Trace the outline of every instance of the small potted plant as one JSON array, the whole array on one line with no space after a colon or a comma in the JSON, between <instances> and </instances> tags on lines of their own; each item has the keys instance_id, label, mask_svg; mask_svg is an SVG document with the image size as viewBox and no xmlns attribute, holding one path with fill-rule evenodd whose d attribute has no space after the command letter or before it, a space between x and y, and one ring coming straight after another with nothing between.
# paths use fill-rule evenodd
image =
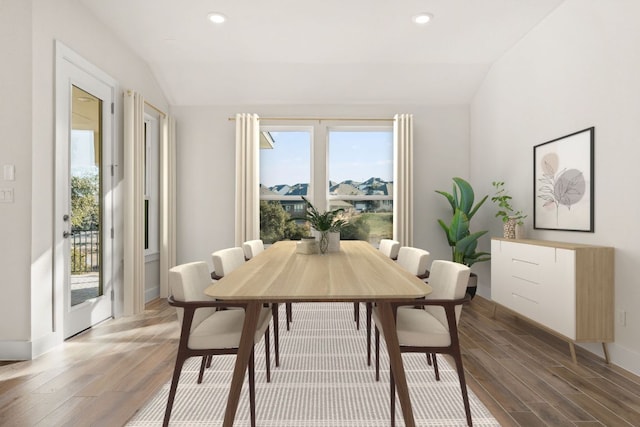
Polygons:
<instances>
[{"instance_id":1,"label":"small potted plant","mask_svg":"<svg viewBox=\"0 0 640 427\"><path fill-rule=\"evenodd\" d=\"M503 237L509 239L516 239L516 226L523 227L523 219L527 217L522 211L514 209L511 204L512 197L508 193L504 187L504 182L500 181L493 181L492 186L497 190L491 200L498 205L498 210L494 217L500 217L503 223Z\"/></svg>"},{"instance_id":2,"label":"small potted plant","mask_svg":"<svg viewBox=\"0 0 640 427\"><path fill-rule=\"evenodd\" d=\"M338 240L340 230L348 225L348 221L341 217L341 213L345 210L340 208L320 213L309 200L302 196L302 198L306 203L306 209L304 219L309 222L310 226L320 234L319 247L320 252L324 254L329 250L329 237L330 233L338 233Z\"/></svg>"}]
</instances>

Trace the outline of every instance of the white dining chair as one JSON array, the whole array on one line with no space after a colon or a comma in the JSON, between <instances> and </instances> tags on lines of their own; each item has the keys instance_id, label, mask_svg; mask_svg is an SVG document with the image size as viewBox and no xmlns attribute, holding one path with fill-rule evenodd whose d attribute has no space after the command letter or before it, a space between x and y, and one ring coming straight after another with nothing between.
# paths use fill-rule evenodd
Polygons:
<instances>
[{"instance_id":1,"label":"white dining chair","mask_svg":"<svg viewBox=\"0 0 640 427\"><path fill-rule=\"evenodd\" d=\"M167 403L163 425L168 426L183 365L188 358L201 356L202 360L197 383L201 383L205 367L214 355L237 354L245 316L244 310L223 310L223 308L231 308L233 304L217 301L207 296L203 291L212 284L206 262L193 262L174 267L169 270L169 279L170 295L168 299L169 304L176 307L181 330L174 370ZM271 316L270 310L266 307L260 312L254 343L258 343L265 336L265 356L268 361L269 350L267 345L269 333L268 327ZM248 367L251 425L255 427L255 392L254 353L252 349ZM242 308L241 304L235 307Z\"/></svg>"},{"instance_id":2,"label":"white dining chair","mask_svg":"<svg viewBox=\"0 0 640 427\"><path fill-rule=\"evenodd\" d=\"M409 352L424 353L431 356L437 381L439 377L436 354L448 354L453 357L458 375L468 426L472 425L471 415L458 336L458 324L463 304L471 299L465 294L470 272L469 267L455 262L440 260L436 260L432 262L430 282L432 292L424 299L407 302L408 308L401 307L397 310L396 327L401 352ZM373 318L376 325L375 329L376 365L376 379L379 379L379 360L380 318L375 308ZM391 372L390 388L392 425L395 414L395 383Z\"/></svg>"},{"instance_id":3,"label":"white dining chair","mask_svg":"<svg viewBox=\"0 0 640 427\"><path fill-rule=\"evenodd\" d=\"M396 263L406 270L420 278L424 279L429 277L429 272L427 269L430 257L430 253L423 249L408 246L399 247Z\"/></svg>"},{"instance_id":4,"label":"white dining chair","mask_svg":"<svg viewBox=\"0 0 640 427\"><path fill-rule=\"evenodd\" d=\"M423 249L408 246L398 247L396 263L409 272L424 280L429 274L427 268L430 257L430 253ZM373 305L372 303L366 303L366 314L367 318L366 322L367 334L367 365L371 366L371 320ZM385 250L389 249L389 254L393 254L395 250L391 249L395 241L391 241Z\"/></svg>"},{"instance_id":5,"label":"white dining chair","mask_svg":"<svg viewBox=\"0 0 640 427\"><path fill-rule=\"evenodd\" d=\"M394 240L390 239L380 239L378 250L393 260L397 260L399 250L401 245L399 241Z\"/></svg>"},{"instance_id":6,"label":"white dining chair","mask_svg":"<svg viewBox=\"0 0 640 427\"><path fill-rule=\"evenodd\" d=\"M400 243L398 241L390 239L381 239L379 243L378 250L383 254L394 261L397 257L400 247ZM355 301L354 306L354 322L356 323L356 327L359 331L360 316L359 303ZM371 320L370 314L371 310L371 303L366 303L365 305L367 312L367 327L369 340L370 340Z\"/></svg>"},{"instance_id":7,"label":"white dining chair","mask_svg":"<svg viewBox=\"0 0 640 427\"><path fill-rule=\"evenodd\" d=\"M245 241L242 246L244 253L245 259L248 260L252 259L252 258L265 250L263 240L258 239L254 240Z\"/></svg>"},{"instance_id":8,"label":"white dining chair","mask_svg":"<svg viewBox=\"0 0 640 427\"><path fill-rule=\"evenodd\" d=\"M214 270L212 278L219 279L230 273L237 268L245 263L244 249L240 247L233 247L216 251L211 254Z\"/></svg>"},{"instance_id":9,"label":"white dining chair","mask_svg":"<svg viewBox=\"0 0 640 427\"><path fill-rule=\"evenodd\" d=\"M251 259L260 253L265 249L263 241L259 239L255 240L251 240L244 242L242 246L246 261ZM286 326L288 331L290 328L290 324L292 321L292 303L285 303ZM278 318L277 312L274 312L274 322L277 322ZM278 334L278 328L277 325L274 329L274 333ZM278 306L277 303L275 306L276 310ZM277 335L276 336L276 341L278 340ZM277 363L276 366L280 366Z\"/></svg>"},{"instance_id":10,"label":"white dining chair","mask_svg":"<svg viewBox=\"0 0 640 427\"><path fill-rule=\"evenodd\" d=\"M235 270L246 262L245 255L246 253L243 247L233 247L216 251L211 254L214 271L212 275L214 279L218 280ZM269 304L272 311L274 336L274 343L275 363L276 367L280 367L279 354L279 316L277 304ZM270 382L270 365L267 368L267 382ZM269 341L264 342L268 344Z\"/></svg>"}]
</instances>

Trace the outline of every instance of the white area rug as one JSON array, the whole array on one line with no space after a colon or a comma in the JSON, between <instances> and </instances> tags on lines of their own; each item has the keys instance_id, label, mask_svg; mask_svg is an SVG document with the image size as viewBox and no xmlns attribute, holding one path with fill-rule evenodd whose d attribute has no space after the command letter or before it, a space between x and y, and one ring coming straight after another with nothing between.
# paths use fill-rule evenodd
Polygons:
<instances>
[{"instance_id":1,"label":"white area rug","mask_svg":"<svg viewBox=\"0 0 640 427\"><path fill-rule=\"evenodd\" d=\"M385 347L381 346L381 382L375 382L375 367L366 365L366 333L364 305L361 304L361 330L356 330L353 320L353 305L344 303L304 304L293 304L293 321L290 332L286 330L283 304L280 313L280 367L276 369L272 351L272 382L266 383L263 340L256 348L256 425L264 427L385 427L390 425L389 406L389 365ZM465 426L466 422L457 373L439 355L440 381L435 381L432 367L427 365L425 355L403 354L415 419L417 426ZM196 383L200 358L189 359L183 369L171 417L171 426L221 426L224 413L235 356L214 356L211 368L206 371L202 385ZM168 382L126 425L133 427L158 426L162 424L170 384ZM469 395L474 426L500 426L470 389ZM234 426L250 426L249 412L248 385L245 379ZM398 401L395 425L404 426Z\"/></svg>"}]
</instances>

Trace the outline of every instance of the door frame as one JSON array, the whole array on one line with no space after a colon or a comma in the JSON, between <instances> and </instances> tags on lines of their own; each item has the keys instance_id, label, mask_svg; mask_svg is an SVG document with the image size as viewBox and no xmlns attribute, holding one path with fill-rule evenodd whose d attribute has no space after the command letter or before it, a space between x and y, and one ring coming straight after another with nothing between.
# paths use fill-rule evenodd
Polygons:
<instances>
[{"instance_id":1,"label":"door frame","mask_svg":"<svg viewBox=\"0 0 640 427\"><path fill-rule=\"evenodd\" d=\"M102 268L110 281L111 295L106 296L111 299L111 316L118 312L116 305L120 281L117 277L117 243L114 238L114 225L120 223L115 216L117 211L116 182L115 177L117 145L116 133L115 96L118 90L117 81L59 41L56 40L55 45L55 151L54 156L56 160L68 151L62 144L68 145L70 125L70 101L69 97L72 72L79 72L99 81L110 88L110 102L105 102L103 109L111 110L111 121L108 131L110 135L109 141L103 141L102 166L106 173L102 173L104 188L110 193L103 195L104 211L101 234L105 237L111 236L103 251ZM62 234L70 227L62 221L62 217L69 209L67 203L69 198L62 192L69 192L68 187L64 183L68 181L69 171L61 167L55 167L54 193L55 197L53 225L54 234L53 239L54 251L53 256L54 330L62 339L66 339L65 318L67 311L66 303L69 299L66 295L65 278L68 269L64 263L66 240Z\"/></svg>"}]
</instances>

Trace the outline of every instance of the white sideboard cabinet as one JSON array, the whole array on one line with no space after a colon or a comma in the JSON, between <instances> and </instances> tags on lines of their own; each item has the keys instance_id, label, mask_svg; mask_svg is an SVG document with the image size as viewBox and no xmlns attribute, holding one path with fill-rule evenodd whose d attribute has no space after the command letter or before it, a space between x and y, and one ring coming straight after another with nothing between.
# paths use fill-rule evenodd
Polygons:
<instances>
[{"instance_id":1,"label":"white sideboard cabinet","mask_svg":"<svg viewBox=\"0 0 640 427\"><path fill-rule=\"evenodd\" d=\"M606 343L614 341L614 248L608 247L547 241L493 238L491 244L491 295L496 307L501 306L568 341L573 361L576 362L574 342L602 342L605 359L610 362Z\"/></svg>"}]
</instances>

